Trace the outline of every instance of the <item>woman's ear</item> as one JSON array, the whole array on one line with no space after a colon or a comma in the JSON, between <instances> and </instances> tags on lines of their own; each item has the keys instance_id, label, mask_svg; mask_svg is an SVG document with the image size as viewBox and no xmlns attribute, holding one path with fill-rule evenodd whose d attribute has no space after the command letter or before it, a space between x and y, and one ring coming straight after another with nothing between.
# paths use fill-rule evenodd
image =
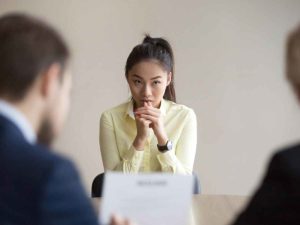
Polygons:
<instances>
[{"instance_id":1,"label":"woman's ear","mask_svg":"<svg viewBox=\"0 0 300 225\"><path fill-rule=\"evenodd\" d=\"M170 73L167 75L167 86L170 84L172 80L172 75L173 77L172 72L168 72Z\"/></svg>"}]
</instances>

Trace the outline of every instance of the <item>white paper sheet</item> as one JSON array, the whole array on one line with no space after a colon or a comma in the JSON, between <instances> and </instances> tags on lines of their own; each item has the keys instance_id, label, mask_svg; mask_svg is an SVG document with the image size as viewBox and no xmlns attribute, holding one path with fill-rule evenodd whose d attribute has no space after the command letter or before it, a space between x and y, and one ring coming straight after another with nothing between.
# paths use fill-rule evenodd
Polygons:
<instances>
[{"instance_id":1,"label":"white paper sheet","mask_svg":"<svg viewBox=\"0 0 300 225\"><path fill-rule=\"evenodd\" d=\"M132 175L126 175L122 173L110 172L105 175L103 195L104 196L101 202L100 213L100 224L108 224L112 213L115 213L127 218L135 222L139 225L186 225L188 221L189 212L191 204L193 185L193 177L191 176L167 174L163 173L147 174L147 173Z\"/></svg>"}]
</instances>

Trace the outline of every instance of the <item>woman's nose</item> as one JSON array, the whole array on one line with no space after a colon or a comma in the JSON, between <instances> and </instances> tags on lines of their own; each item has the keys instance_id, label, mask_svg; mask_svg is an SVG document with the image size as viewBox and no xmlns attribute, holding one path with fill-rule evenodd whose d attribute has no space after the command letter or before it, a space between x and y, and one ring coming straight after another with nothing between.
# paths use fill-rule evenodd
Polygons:
<instances>
[{"instance_id":1,"label":"woman's nose","mask_svg":"<svg viewBox=\"0 0 300 225\"><path fill-rule=\"evenodd\" d=\"M151 96L151 87L150 87L147 85L145 85L144 90L142 91L144 91L143 95L146 97Z\"/></svg>"}]
</instances>

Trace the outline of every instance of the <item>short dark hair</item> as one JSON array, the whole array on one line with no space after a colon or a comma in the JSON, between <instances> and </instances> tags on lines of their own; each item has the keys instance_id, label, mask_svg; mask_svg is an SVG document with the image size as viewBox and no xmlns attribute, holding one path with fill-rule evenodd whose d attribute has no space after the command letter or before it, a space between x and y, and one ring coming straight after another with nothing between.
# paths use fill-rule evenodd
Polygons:
<instances>
[{"instance_id":1,"label":"short dark hair","mask_svg":"<svg viewBox=\"0 0 300 225\"><path fill-rule=\"evenodd\" d=\"M65 42L56 30L40 20L25 14L17 13L10 13L0 17L0 96L5 96L14 101L22 100L25 95L38 76L48 69L54 63L59 63L61 67L61 73L62 75L69 57L69 51Z\"/></svg>"},{"instance_id":2,"label":"short dark hair","mask_svg":"<svg viewBox=\"0 0 300 225\"><path fill-rule=\"evenodd\" d=\"M171 46L168 41L162 38L153 38L148 35L146 35L142 43L134 47L127 59L125 70L125 74L128 79L128 74L132 67L137 64L144 60L154 60L158 61L163 68L168 72L172 72L172 79L169 85L168 85L164 94L164 98L171 101L176 102L176 97L174 83L174 59L173 52Z\"/></svg>"}]
</instances>

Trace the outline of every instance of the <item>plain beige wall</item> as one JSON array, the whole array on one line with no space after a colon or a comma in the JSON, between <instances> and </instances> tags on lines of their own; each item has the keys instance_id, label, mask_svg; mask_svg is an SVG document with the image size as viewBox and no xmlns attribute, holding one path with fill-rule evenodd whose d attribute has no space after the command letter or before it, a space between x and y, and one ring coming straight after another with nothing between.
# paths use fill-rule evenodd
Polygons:
<instances>
[{"instance_id":1,"label":"plain beige wall","mask_svg":"<svg viewBox=\"0 0 300 225\"><path fill-rule=\"evenodd\" d=\"M101 112L126 100L129 94L124 75L124 66L127 57L132 48L142 40L143 34L147 32L154 36L162 36L167 38L174 48L176 61L176 86L178 101L193 108L198 116L198 147L195 165L195 170L200 177L203 193L218 194L250 194L259 182L269 156L275 149L300 138L300 111L284 78L284 42L286 33L300 21L300 0L240 0L222 1L204 0L200 1L150 0L145 1L131 0L82 1L60 0L43 1L39 0L0 0L0 13L15 11L27 12L45 19L59 29L70 44L73 52L72 70L74 74L73 107L62 136L55 145L60 152L69 156L75 160L81 173L86 188L89 192L93 177L103 170L98 141L98 125Z\"/></svg>"}]
</instances>

